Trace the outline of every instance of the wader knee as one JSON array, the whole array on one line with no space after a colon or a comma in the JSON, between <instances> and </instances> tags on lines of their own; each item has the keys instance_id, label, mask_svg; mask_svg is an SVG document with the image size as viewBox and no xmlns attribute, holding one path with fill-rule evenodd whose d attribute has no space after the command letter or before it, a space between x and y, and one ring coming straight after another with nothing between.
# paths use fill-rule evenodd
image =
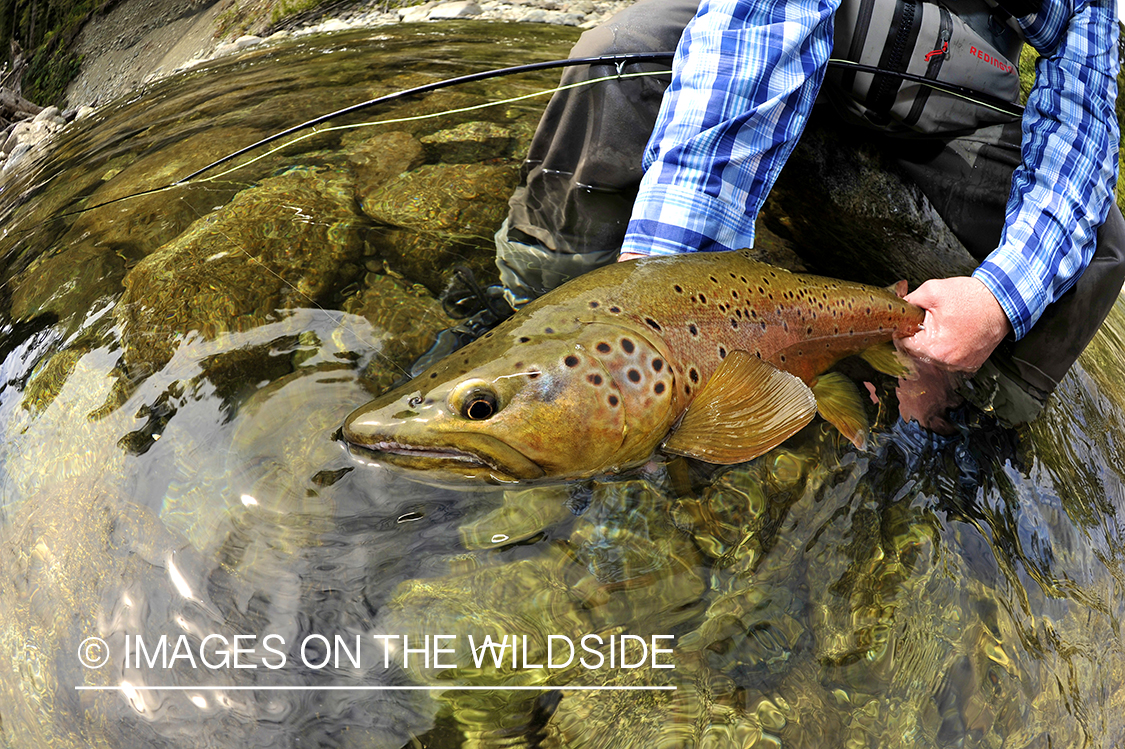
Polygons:
<instances>
[{"instance_id":1,"label":"wader knee","mask_svg":"<svg viewBox=\"0 0 1125 749\"><path fill-rule=\"evenodd\" d=\"M590 251L579 254L551 250L539 245L526 244L510 239L507 218L495 235L497 251L497 262L506 300L515 309L573 278L615 261L618 255L618 247L598 252Z\"/></svg>"},{"instance_id":2,"label":"wader knee","mask_svg":"<svg viewBox=\"0 0 1125 749\"><path fill-rule=\"evenodd\" d=\"M1071 289L1047 309L1028 334L1014 343L1006 341L967 384L964 393L969 400L982 409L994 411L1001 420L1014 424L1032 420L1039 414L1046 400L1094 336L1116 302L1125 278L1125 220L1117 206L1113 205L1097 236L1097 249L1089 266Z\"/></svg>"},{"instance_id":3,"label":"wader knee","mask_svg":"<svg viewBox=\"0 0 1125 749\"><path fill-rule=\"evenodd\" d=\"M622 242L641 177L643 153L660 109L671 63L638 63L629 65L628 72L660 72L659 77L622 77L620 69L611 64L566 68L561 79L566 87L553 95L538 126L522 168L520 182L510 199L507 226L497 234L498 266L511 303L533 298L570 278L613 261ZM662 52L674 50L684 28L695 14L699 0L638 0L602 25L583 33L571 52L571 58L635 52Z\"/></svg>"}]
</instances>

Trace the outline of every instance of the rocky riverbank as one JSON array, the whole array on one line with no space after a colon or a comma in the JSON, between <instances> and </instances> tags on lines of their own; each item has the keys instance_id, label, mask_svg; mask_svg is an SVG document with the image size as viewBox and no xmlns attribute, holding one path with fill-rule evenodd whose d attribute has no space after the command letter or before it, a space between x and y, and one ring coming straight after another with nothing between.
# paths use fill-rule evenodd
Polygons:
<instances>
[{"instance_id":1,"label":"rocky riverbank","mask_svg":"<svg viewBox=\"0 0 1125 749\"><path fill-rule=\"evenodd\" d=\"M0 175L13 171L23 159L34 157L35 151L46 147L54 133L73 120L110 101L174 73L222 57L298 35L417 22L441 22L465 19L554 24L590 28L604 21L634 0L435 0L392 10L384 0L367 0L340 10L338 2L279 24L250 19L235 27L237 36L223 36L224 13L231 13L232 1L125 0L87 24L76 41L76 52L84 60L80 72L68 88L63 110L52 108L0 131Z\"/></svg>"}]
</instances>

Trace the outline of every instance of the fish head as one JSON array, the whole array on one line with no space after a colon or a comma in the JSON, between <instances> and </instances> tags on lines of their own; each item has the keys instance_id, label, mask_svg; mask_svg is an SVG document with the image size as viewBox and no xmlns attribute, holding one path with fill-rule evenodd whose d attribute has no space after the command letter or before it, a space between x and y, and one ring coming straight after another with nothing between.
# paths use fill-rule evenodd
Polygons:
<instances>
[{"instance_id":1,"label":"fish head","mask_svg":"<svg viewBox=\"0 0 1125 749\"><path fill-rule=\"evenodd\" d=\"M409 382L356 410L346 420L341 433L355 456L425 474L421 479L443 483L505 483L551 478L580 478L612 464L626 437L625 405L618 387L595 352L569 331L531 337L518 330L491 339L475 341Z\"/></svg>"}]
</instances>

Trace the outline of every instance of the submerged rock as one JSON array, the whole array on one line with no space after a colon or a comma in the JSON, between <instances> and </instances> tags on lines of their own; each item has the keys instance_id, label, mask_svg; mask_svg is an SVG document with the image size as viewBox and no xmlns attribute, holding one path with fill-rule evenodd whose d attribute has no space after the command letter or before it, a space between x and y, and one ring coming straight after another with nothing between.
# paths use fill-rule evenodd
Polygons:
<instances>
[{"instance_id":1,"label":"submerged rock","mask_svg":"<svg viewBox=\"0 0 1125 749\"><path fill-rule=\"evenodd\" d=\"M562 485L504 491L503 503L486 514L460 526L459 530L462 543L467 549L474 550L498 548L507 545L524 542L573 517L567 505L572 493L568 486Z\"/></svg>"},{"instance_id":2,"label":"submerged rock","mask_svg":"<svg viewBox=\"0 0 1125 749\"><path fill-rule=\"evenodd\" d=\"M465 241L438 234L390 227L377 227L368 233L369 248L383 261L383 267L427 288L435 296L441 295L445 287L449 269L457 265L464 265L472 271L477 282L484 286L498 282L494 241L481 238Z\"/></svg>"},{"instance_id":3,"label":"submerged rock","mask_svg":"<svg viewBox=\"0 0 1125 749\"><path fill-rule=\"evenodd\" d=\"M464 122L464 115L459 111L489 103L485 96L452 90L442 90L427 94L419 100L404 102L395 107L385 119L393 121L389 126L419 136L430 134L455 127ZM405 74L385 81L381 86L372 89L373 98L433 83L434 78L423 75ZM489 107L474 115L481 119L504 118L503 110L496 107ZM347 135L342 141L347 145Z\"/></svg>"},{"instance_id":4,"label":"submerged rock","mask_svg":"<svg viewBox=\"0 0 1125 749\"><path fill-rule=\"evenodd\" d=\"M11 316L17 320L29 320L40 315L51 314L61 320L84 315L99 306L97 301L115 296L126 273L126 259L103 248L84 243L69 247L65 253L40 255L27 269L16 276L11 285Z\"/></svg>"},{"instance_id":5,"label":"submerged rock","mask_svg":"<svg viewBox=\"0 0 1125 749\"><path fill-rule=\"evenodd\" d=\"M438 332L451 326L456 322L446 315L440 303L421 289L387 276L368 274L365 289L345 302L344 311L364 317L372 324L374 339L370 343L375 350L375 355L363 375L376 391L388 387L423 353L429 348Z\"/></svg>"},{"instance_id":6,"label":"submerged rock","mask_svg":"<svg viewBox=\"0 0 1125 749\"><path fill-rule=\"evenodd\" d=\"M186 230L191 224L231 199L242 186L229 182L197 183L146 194L148 190L164 187L201 166L257 139L261 132L247 127L216 128L188 137L173 147L135 160L120 156L96 170L88 170L54 186L35 209L38 215L30 220L50 220L74 196L93 190L82 202L82 208L93 208L66 220L72 222L63 235L52 243L52 251L44 252L13 280L12 314L16 319L26 319L48 312L64 319L83 315L101 297L118 295L127 269Z\"/></svg>"},{"instance_id":7,"label":"submerged rock","mask_svg":"<svg viewBox=\"0 0 1125 749\"><path fill-rule=\"evenodd\" d=\"M426 165L402 174L362 195L363 212L382 225L370 233L369 242L376 253L384 258L393 269L438 294L444 286L441 270L459 264L467 265L485 286L496 277L494 235L507 213L507 200L516 183L517 173L515 166L466 165Z\"/></svg>"},{"instance_id":8,"label":"submerged rock","mask_svg":"<svg viewBox=\"0 0 1125 749\"><path fill-rule=\"evenodd\" d=\"M778 699L783 708L761 695L748 695L732 681L704 667L696 659L677 658L676 671L618 670L608 679L599 679L593 685L610 687L620 691L594 691L564 690L558 707L544 731L545 737L541 745L553 749L639 749L651 747L690 749L697 747L775 747L784 745L778 735L785 726L789 705ZM666 691L630 691L653 687L675 687ZM589 679L580 678L573 686L591 686Z\"/></svg>"},{"instance_id":9,"label":"submerged rock","mask_svg":"<svg viewBox=\"0 0 1125 749\"><path fill-rule=\"evenodd\" d=\"M707 587L699 575L697 551L667 518L667 494L656 485L644 480L596 483L589 505L565 543L542 543L535 557L497 564L505 558L489 552L450 560L449 573L439 578L409 580L400 585L385 609L380 631L405 633L415 642L435 631L454 636L461 647L447 659L454 665L441 669L410 666L412 677L430 685L509 685L617 683L623 670L629 673L622 684L667 684L666 672L643 665L640 676L611 664L610 641L625 631L636 636L633 643L651 635L662 635L697 614L693 606ZM531 743L542 706L538 694L522 692L450 692L442 694L470 746L489 746L502 739ZM468 545L482 540L491 521L494 532L524 534L537 520L547 526L557 526L564 516L548 511L521 518L503 508L461 528ZM545 504L554 499L561 508L570 492L566 487L549 486L534 490ZM463 645L480 646L486 636L502 647L493 648L477 663L481 653ZM504 499L504 507L528 498L526 492L513 492ZM601 653L601 663L580 648L582 642ZM583 656L590 656L589 665L580 665Z\"/></svg>"},{"instance_id":10,"label":"submerged rock","mask_svg":"<svg viewBox=\"0 0 1125 749\"><path fill-rule=\"evenodd\" d=\"M417 168L425 161L425 151L420 142L408 133L397 131L380 133L350 147L346 158L356 174L357 198L361 202L370 194L401 174Z\"/></svg>"},{"instance_id":11,"label":"submerged rock","mask_svg":"<svg viewBox=\"0 0 1125 749\"><path fill-rule=\"evenodd\" d=\"M365 196L362 205L364 213L377 222L458 239L485 238L490 240L507 213L507 201L516 184L517 171L514 166L473 165L426 165L414 171L404 174Z\"/></svg>"},{"instance_id":12,"label":"submerged rock","mask_svg":"<svg viewBox=\"0 0 1125 749\"><path fill-rule=\"evenodd\" d=\"M277 317L282 309L319 305L359 273L358 261L362 249L361 222L352 209L351 184L330 170L296 169L239 193L228 205L196 222L190 229L137 264L125 278L125 292L114 311L122 326L126 366L152 372L168 361L178 340L194 333L210 339L221 333L245 330Z\"/></svg>"},{"instance_id":13,"label":"submerged rock","mask_svg":"<svg viewBox=\"0 0 1125 749\"><path fill-rule=\"evenodd\" d=\"M913 288L929 278L968 275L978 264L942 220L930 202L897 165L866 138L859 138L816 120L810 124L781 173L764 210L769 226L779 233L793 238L799 254L816 273L885 286L906 278Z\"/></svg>"},{"instance_id":14,"label":"submerged rock","mask_svg":"<svg viewBox=\"0 0 1125 749\"><path fill-rule=\"evenodd\" d=\"M512 141L512 134L510 130L490 122L473 121L460 124L455 127L422 137L421 142L426 145L432 159L447 164L475 163L487 161L503 155L507 152Z\"/></svg>"}]
</instances>

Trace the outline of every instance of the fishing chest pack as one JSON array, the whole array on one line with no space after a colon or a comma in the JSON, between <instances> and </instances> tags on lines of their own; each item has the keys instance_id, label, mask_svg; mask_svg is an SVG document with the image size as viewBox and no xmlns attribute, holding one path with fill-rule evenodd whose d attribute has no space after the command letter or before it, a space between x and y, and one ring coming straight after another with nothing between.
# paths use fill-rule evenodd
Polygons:
<instances>
[{"instance_id":1,"label":"fishing chest pack","mask_svg":"<svg viewBox=\"0 0 1125 749\"><path fill-rule=\"evenodd\" d=\"M1023 41L1013 20L1039 10L1039 0L1006 0L1000 5L991 0L844 0L836 13L833 58L825 85L833 99L851 115L861 118L867 125L902 135L951 135L1017 119L1020 113L1018 60Z\"/></svg>"}]
</instances>

